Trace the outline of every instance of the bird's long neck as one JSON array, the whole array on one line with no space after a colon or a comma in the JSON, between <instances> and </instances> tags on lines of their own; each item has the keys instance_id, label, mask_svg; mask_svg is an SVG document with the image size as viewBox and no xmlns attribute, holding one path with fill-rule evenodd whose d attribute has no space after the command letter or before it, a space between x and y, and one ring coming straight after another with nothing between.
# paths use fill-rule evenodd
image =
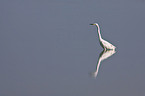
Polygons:
<instances>
[{"instance_id":1,"label":"bird's long neck","mask_svg":"<svg viewBox=\"0 0 145 96\"><path fill-rule=\"evenodd\" d=\"M95 25L97 26L97 28L99 39L100 41L102 39L100 31L100 29L99 25Z\"/></svg>"}]
</instances>

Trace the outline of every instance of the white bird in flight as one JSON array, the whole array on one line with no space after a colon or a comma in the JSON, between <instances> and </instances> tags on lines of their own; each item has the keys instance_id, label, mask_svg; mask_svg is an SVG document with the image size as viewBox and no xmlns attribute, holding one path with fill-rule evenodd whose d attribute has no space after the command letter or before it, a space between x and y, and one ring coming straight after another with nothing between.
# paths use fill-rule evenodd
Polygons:
<instances>
[{"instance_id":1,"label":"white bird in flight","mask_svg":"<svg viewBox=\"0 0 145 96\"><path fill-rule=\"evenodd\" d=\"M98 29L97 33L98 31L98 33L100 45L105 49L103 50L115 50L116 47L107 41L103 39L102 38L101 36L99 24L95 23L93 24L89 24L91 25L95 25Z\"/></svg>"}]
</instances>

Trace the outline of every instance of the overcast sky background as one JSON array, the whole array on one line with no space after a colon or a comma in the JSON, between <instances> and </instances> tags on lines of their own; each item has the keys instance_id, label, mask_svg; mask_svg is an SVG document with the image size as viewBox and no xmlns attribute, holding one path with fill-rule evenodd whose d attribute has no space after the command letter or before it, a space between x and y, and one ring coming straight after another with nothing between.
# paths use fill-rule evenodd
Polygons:
<instances>
[{"instance_id":1,"label":"overcast sky background","mask_svg":"<svg viewBox=\"0 0 145 96\"><path fill-rule=\"evenodd\" d=\"M145 31L145 0L1 0L0 3L0 70L0 96L145 96ZM96 79L90 76L91 72L95 71L98 58L102 50L103 50L99 44L97 32L95 26L88 25L95 22L99 23L101 30L102 37L116 46L117 50L115 54L101 63L100 69Z\"/></svg>"}]
</instances>

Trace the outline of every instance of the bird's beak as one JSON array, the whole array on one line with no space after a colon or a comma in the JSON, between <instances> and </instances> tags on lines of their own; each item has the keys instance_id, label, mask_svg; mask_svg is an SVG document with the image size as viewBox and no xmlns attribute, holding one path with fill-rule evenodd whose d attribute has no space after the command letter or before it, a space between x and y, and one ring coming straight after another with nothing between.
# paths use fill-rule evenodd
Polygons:
<instances>
[{"instance_id":1,"label":"bird's beak","mask_svg":"<svg viewBox=\"0 0 145 96\"><path fill-rule=\"evenodd\" d=\"M94 24L89 24L92 25L96 25Z\"/></svg>"}]
</instances>

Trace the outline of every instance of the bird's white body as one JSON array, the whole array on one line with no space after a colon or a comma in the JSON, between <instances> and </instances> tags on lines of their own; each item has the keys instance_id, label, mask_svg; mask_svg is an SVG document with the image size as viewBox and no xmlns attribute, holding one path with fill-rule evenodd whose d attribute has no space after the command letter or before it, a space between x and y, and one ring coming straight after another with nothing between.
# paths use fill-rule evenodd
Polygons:
<instances>
[{"instance_id":1,"label":"bird's white body","mask_svg":"<svg viewBox=\"0 0 145 96\"><path fill-rule=\"evenodd\" d=\"M103 40L100 40L100 44L101 43L103 48L106 49L115 49L116 47L110 43L105 40L101 39Z\"/></svg>"},{"instance_id":2,"label":"bird's white body","mask_svg":"<svg viewBox=\"0 0 145 96\"><path fill-rule=\"evenodd\" d=\"M100 45L105 49L103 50L114 50L116 47L107 41L103 39L102 38L100 31L100 28L98 24L96 23L90 25L95 25L98 29L97 33L98 31L98 33Z\"/></svg>"}]
</instances>

